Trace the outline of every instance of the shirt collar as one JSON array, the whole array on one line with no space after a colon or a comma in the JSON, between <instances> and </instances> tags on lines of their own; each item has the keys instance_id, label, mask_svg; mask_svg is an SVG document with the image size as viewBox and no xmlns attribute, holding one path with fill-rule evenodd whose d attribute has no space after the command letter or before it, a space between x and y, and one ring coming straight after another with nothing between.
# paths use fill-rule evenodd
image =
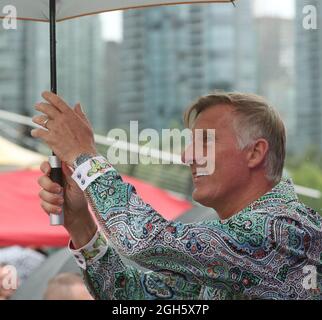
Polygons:
<instances>
[{"instance_id":1,"label":"shirt collar","mask_svg":"<svg viewBox=\"0 0 322 320\"><path fill-rule=\"evenodd\" d=\"M259 209L264 209L268 207L283 204L287 204L291 202L298 201L299 200L294 188L294 185L291 179L282 178L282 179L278 184L265 194L256 200L246 207L243 211L251 211Z\"/></svg>"}]
</instances>

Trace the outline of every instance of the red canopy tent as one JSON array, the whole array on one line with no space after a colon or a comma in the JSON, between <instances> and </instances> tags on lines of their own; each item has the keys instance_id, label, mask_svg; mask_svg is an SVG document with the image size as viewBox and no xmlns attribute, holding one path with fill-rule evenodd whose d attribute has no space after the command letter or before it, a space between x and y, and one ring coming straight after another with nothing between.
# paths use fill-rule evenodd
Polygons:
<instances>
[{"instance_id":1,"label":"red canopy tent","mask_svg":"<svg viewBox=\"0 0 322 320\"><path fill-rule=\"evenodd\" d=\"M48 218L40 206L38 195L40 188L37 183L37 179L42 173L38 170L24 170L20 171L0 173L0 246L20 245L23 246L51 246L55 247L66 246L68 242L68 235L63 227L50 227ZM173 196L168 192L131 177L123 176L124 180L134 185L139 195L165 218L170 220L175 219L193 207L191 203Z\"/></svg>"}]
</instances>

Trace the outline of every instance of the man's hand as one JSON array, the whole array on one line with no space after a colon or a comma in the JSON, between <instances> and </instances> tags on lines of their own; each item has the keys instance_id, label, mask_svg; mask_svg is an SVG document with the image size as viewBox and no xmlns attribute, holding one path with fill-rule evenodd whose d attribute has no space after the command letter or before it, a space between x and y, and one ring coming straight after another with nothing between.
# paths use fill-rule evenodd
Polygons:
<instances>
[{"instance_id":1,"label":"man's hand","mask_svg":"<svg viewBox=\"0 0 322 320\"><path fill-rule=\"evenodd\" d=\"M97 229L96 223L88 209L88 205L85 197L82 191L71 177L72 173L71 169L62 161L62 167L64 178L64 195L63 190L58 184L53 182L49 177L51 168L48 162L42 162L40 169L45 174L38 179L38 183L42 189L39 193L39 196L41 200L41 206L46 213L60 214L61 210L60 208L63 204L64 212L64 226L70 235L74 246L76 249L82 247L90 241L94 235Z\"/></svg>"},{"instance_id":2,"label":"man's hand","mask_svg":"<svg viewBox=\"0 0 322 320\"><path fill-rule=\"evenodd\" d=\"M45 114L43 115L33 117L33 122L48 129L32 129L31 134L34 138L39 138L47 144L61 160L72 166L73 162L79 155L84 153L96 155L97 153L95 146L93 131L89 122L85 115L82 111L80 105L78 104L72 109L58 96L50 92L45 92L41 95L49 103L40 103L35 106L35 109Z\"/></svg>"}]
</instances>

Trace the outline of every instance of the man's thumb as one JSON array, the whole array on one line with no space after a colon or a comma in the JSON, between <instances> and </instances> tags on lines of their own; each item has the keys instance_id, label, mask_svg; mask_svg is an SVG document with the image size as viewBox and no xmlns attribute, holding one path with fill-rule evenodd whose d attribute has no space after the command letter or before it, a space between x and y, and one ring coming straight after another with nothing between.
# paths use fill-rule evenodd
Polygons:
<instances>
[{"instance_id":1,"label":"man's thumb","mask_svg":"<svg viewBox=\"0 0 322 320\"><path fill-rule=\"evenodd\" d=\"M73 172L69 166L64 162L62 162L62 169L64 176L65 179L67 183L71 182L74 180L71 177L73 173Z\"/></svg>"}]
</instances>

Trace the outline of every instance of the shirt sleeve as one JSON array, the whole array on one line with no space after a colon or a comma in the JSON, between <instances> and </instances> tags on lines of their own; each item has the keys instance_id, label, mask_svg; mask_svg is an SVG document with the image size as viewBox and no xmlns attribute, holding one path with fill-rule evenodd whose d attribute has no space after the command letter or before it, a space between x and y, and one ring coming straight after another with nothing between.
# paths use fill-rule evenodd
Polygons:
<instances>
[{"instance_id":1,"label":"shirt sleeve","mask_svg":"<svg viewBox=\"0 0 322 320\"><path fill-rule=\"evenodd\" d=\"M125 266L117 252L111 247L101 231L98 230L90 242L83 247L77 250L73 248L73 244L69 242L69 248L82 271L85 281L86 286L93 297L100 300L137 300L172 299L176 300L185 299L198 299L202 288L198 285L187 282L183 277L179 277L171 272L144 272L136 268Z\"/></svg>"},{"instance_id":2,"label":"shirt sleeve","mask_svg":"<svg viewBox=\"0 0 322 320\"><path fill-rule=\"evenodd\" d=\"M143 201L137 194L133 186L124 182L118 172L109 165L106 159L102 157L98 160L102 163L96 166L96 171L103 168L98 176L89 184L85 190L86 195L101 227L114 247L125 257L148 269L156 271L161 270L168 270L184 276L187 281L212 285L213 279L228 281L231 275L219 272L221 269L229 270L237 264L246 270L267 253L273 244L271 239L265 239L270 222L268 215L260 213L250 213L238 214L225 221L213 220L200 223L185 224L166 220L148 204ZM94 164L95 158L91 158L75 169L75 176L80 168L88 167L82 174L86 179L86 170L92 171L90 163ZM255 275L252 280L255 286L257 279ZM243 275L241 274L237 281L243 281ZM251 282L246 279L249 283L251 287Z\"/></svg>"}]
</instances>

